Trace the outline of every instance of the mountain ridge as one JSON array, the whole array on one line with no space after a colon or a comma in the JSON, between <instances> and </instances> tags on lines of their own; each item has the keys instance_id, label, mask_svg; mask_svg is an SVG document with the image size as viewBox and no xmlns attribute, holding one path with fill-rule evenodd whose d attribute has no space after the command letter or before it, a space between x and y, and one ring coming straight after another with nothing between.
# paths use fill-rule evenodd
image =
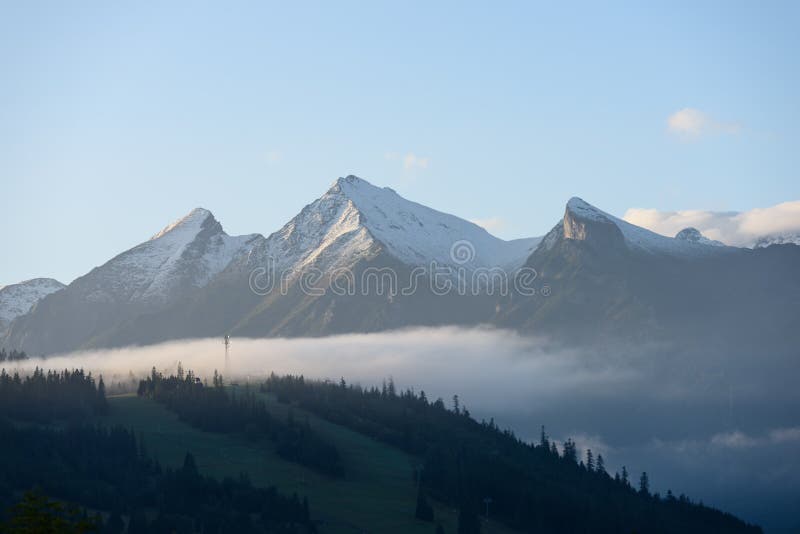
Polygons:
<instances>
[{"instance_id":1,"label":"mountain ridge","mask_svg":"<svg viewBox=\"0 0 800 534\"><path fill-rule=\"evenodd\" d=\"M572 197L568 202L565 210L564 223L566 232L574 232L576 228L584 228L587 222L596 227L611 225L615 226L627 247L649 254L694 257L720 253L722 248L733 249L737 247L729 247L718 242L722 247L716 250L709 245L719 246L709 240L694 240L686 239L687 234L678 233L683 237L671 238L632 224L605 212L588 203L579 197ZM581 238L577 234L570 238Z\"/></svg>"},{"instance_id":2,"label":"mountain ridge","mask_svg":"<svg viewBox=\"0 0 800 534\"><path fill-rule=\"evenodd\" d=\"M574 196L567 202L563 216L544 237L504 241L471 222L403 198L390 188L381 188L353 175L335 180L329 189L274 233L229 236L209 210L197 207L146 240L73 281L65 290L44 296L31 312L15 318L1 342L10 348L27 348L34 353L52 353L91 347L146 343L178 338L228 334L255 336L298 336L373 331L411 326L496 324L534 333L553 326L553 320L569 323L568 317L585 317L585 331L615 327L599 317L626 318L618 323L645 336L664 327L680 303L656 294L651 287L675 278L675 273L697 282L698 295L706 291L700 280L714 288L714 298L733 290L707 273L709 264L742 276L762 277L776 268L791 286L795 281L782 266L796 261L793 247L779 253L720 246L690 227L672 238L632 225ZM402 280L410 280L421 267L426 282L440 266L458 283L466 283L463 278L494 269L513 279L522 267L537 273L534 295L495 296L485 284L466 294L441 296L425 282L411 295L375 293L373 288L361 288L362 294L337 294L333 278L347 272L355 279L369 273L390 272ZM318 273L311 290L303 275ZM272 285L269 293L256 287L262 280ZM543 294L543 285L555 291L553 299Z\"/></svg>"}]
</instances>

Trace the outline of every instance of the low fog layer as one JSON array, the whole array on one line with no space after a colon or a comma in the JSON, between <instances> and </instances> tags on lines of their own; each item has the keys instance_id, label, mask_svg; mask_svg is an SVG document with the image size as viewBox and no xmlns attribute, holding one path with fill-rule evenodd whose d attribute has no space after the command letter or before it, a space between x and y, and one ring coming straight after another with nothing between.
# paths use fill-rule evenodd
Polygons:
<instances>
[{"instance_id":1,"label":"low fog layer","mask_svg":"<svg viewBox=\"0 0 800 534\"><path fill-rule=\"evenodd\" d=\"M408 330L386 333L299 339L232 339L228 369L222 339L193 340L143 347L85 352L23 362L25 369L37 366L53 369L80 367L103 375L111 390L155 368L168 372L176 370L178 362L207 378L217 369L231 380L254 382L272 372L300 374L310 377L374 386L391 377L398 387L425 391L429 398L443 397L448 405L455 393L475 418L493 418L500 426L512 428L521 438L537 441L541 424L558 441L572 436L580 446L602 454L611 473L625 465L636 480L642 470L648 471L653 491L682 493L768 527L797 526L793 514L800 502L800 394L797 390L797 355L741 354L709 349L679 350L666 346L565 349L541 339L520 336L512 332L484 329L441 328Z\"/></svg>"}]
</instances>

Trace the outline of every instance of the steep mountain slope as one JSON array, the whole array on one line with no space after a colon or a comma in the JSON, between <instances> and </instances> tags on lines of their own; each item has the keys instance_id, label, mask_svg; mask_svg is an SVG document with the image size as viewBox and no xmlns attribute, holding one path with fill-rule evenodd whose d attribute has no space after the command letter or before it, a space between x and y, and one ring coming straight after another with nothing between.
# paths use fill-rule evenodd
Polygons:
<instances>
[{"instance_id":1,"label":"steep mountain slope","mask_svg":"<svg viewBox=\"0 0 800 534\"><path fill-rule=\"evenodd\" d=\"M629 224L605 213L580 199L571 199L567 205L563 219L546 235L542 243L525 264L538 272L540 282L549 287L549 296L512 296L501 303L495 320L501 325L554 336L572 341L595 342L599 340L680 340L684 343L711 342L717 345L748 344L762 349L779 344L787 346L796 338L800 321L796 313L800 304L800 247L773 247L761 250L740 249L689 237L668 238Z\"/></svg>"},{"instance_id":2,"label":"steep mountain slope","mask_svg":"<svg viewBox=\"0 0 800 534\"><path fill-rule=\"evenodd\" d=\"M87 301L100 302L161 303L179 296L180 292L191 287L201 287L227 266L231 259L259 236L254 235L234 237L228 236L210 212L201 208L197 208L181 219L163 229L149 240L117 256L70 285L70 289L80 289Z\"/></svg>"},{"instance_id":3,"label":"steep mountain slope","mask_svg":"<svg viewBox=\"0 0 800 534\"><path fill-rule=\"evenodd\" d=\"M253 242L260 237L255 235L232 237L224 233L220 224L209 211L197 208L183 218L168 226L149 240L121 254L77 279L64 289L41 300L31 313L17 318L8 330L5 344L22 348L33 354L60 352L93 345L104 345L114 337L114 332L128 321L144 313L150 313L166 308L204 286L229 264L233 258L247 251Z\"/></svg>"},{"instance_id":4,"label":"steep mountain slope","mask_svg":"<svg viewBox=\"0 0 800 534\"><path fill-rule=\"evenodd\" d=\"M306 207L278 231L265 238L260 235L229 237L207 210L198 209L144 243L124 253L72 283L63 296L47 301L34 315L17 320L6 339L6 345L27 347L34 352L53 352L88 347L147 343L169 339L234 333L255 336L278 335L320 335L339 332L368 331L422 324L474 324L491 318L495 301L485 295L438 295L427 282L432 271L441 271L453 282L479 269L502 268L512 271L521 266L540 240L536 238L502 241L475 224L404 199L390 188L380 188L354 176L338 179L325 194ZM353 282L344 292L336 290L342 280ZM403 296L400 291L414 284L416 289Z\"/></svg>"},{"instance_id":5,"label":"steep mountain slope","mask_svg":"<svg viewBox=\"0 0 800 534\"><path fill-rule=\"evenodd\" d=\"M271 235L244 262L235 262L203 294L204 303L230 301L230 295L237 294L236 303L253 301L252 296L242 295L243 281L258 269L275 264L275 286L280 285L279 280L287 280L282 290L274 289L257 301L255 306L228 327L236 335L320 335L345 332L367 332L414 325L454 324L474 324L488 320L494 311L495 299L479 292L447 292L446 296L432 289L429 281L432 270L440 270L455 277L483 268L501 267L512 271L521 265L541 238L506 241L496 238L477 225L404 199L388 188L378 188L355 176L337 179L327 192L276 233ZM309 272L309 268L317 269L321 276L311 284L289 273ZM263 288L270 285L266 276L254 281Z\"/></svg>"},{"instance_id":6,"label":"steep mountain slope","mask_svg":"<svg viewBox=\"0 0 800 534\"><path fill-rule=\"evenodd\" d=\"M503 265L520 266L537 242L537 238L523 239L507 242L497 238L475 224L455 216L443 213L404 199L388 188L378 188L353 175L337 181L324 197L347 199L361 215L361 221L375 239L385 246L388 252L406 265L425 266L433 262L443 265L465 265L470 268L499 266ZM452 245L462 241L468 242L475 251L467 251L471 257L458 256Z\"/></svg>"},{"instance_id":7,"label":"steep mountain slope","mask_svg":"<svg viewBox=\"0 0 800 534\"><path fill-rule=\"evenodd\" d=\"M26 313L40 300L46 296L65 287L61 282L50 278L37 278L0 287L0 337L15 318Z\"/></svg>"},{"instance_id":8,"label":"steep mountain slope","mask_svg":"<svg viewBox=\"0 0 800 534\"><path fill-rule=\"evenodd\" d=\"M322 269L348 265L368 255L369 251L379 247L405 265L429 267L432 262L442 266L463 266L468 269L498 266L519 267L538 243L538 238L504 241L489 234L485 229L458 217L440 212L405 199L389 188L379 188L353 175L337 180L324 195L306 207L282 228L267 238L262 249L262 259L273 258L279 271L290 270L298 272L311 264ZM461 257L453 247L462 242L468 243Z\"/></svg>"},{"instance_id":9,"label":"steep mountain slope","mask_svg":"<svg viewBox=\"0 0 800 534\"><path fill-rule=\"evenodd\" d=\"M675 339L784 345L800 336L796 311L800 306L800 246L787 245L754 250L723 246L688 227L672 239L629 224L575 197L568 202L562 219L545 237L504 242L472 223L405 200L389 188L378 188L352 175L342 179L271 236L228 236L209 212L198 208L144 243L120 255L39 302L30 313L14 319L2 344L36 354L95 347L150 343L172 339L230 334L241 336L312 336L351 332L368 332L419 325L491 323L578 342L594 342L599 339ZM536 270L536 294L528 295L513 288L508 296L490 292L484 274L493 269L519 278Z\"/></svg>"},{"instance_id":10,"label":"steep mountain slope","mask_svg":"<svg viewBox=\"0 0 800 534\"><path fill-rule=\"evenodd\" d=\"M520 266L539 241L538 237L507 242L493 236L475 224L404 199L388 188L379 188L355 176L338 179L323 196L307 206L278 231L268 237L256 240L246 254L241 254L206 287L187 300L159 313L140 316L118 335L117 343L152 342L179 337L215 336L225 333L242 336L314 336L348 332L369 332L414 325L475 324L489 320L494 312L495 298L482 294L435 294L429 283L430 269L444 269L451 277L480 268L506 267L512 270ZM422 276L415 278L415 269L424 269ZM416 290L408 290L416 281Z\"/></svg>"}]
</instances>

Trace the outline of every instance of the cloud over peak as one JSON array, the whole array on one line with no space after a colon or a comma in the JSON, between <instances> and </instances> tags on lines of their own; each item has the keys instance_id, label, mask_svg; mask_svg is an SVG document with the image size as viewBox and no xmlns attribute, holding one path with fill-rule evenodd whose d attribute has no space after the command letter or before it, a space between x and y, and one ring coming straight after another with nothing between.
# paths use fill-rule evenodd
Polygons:
<instances>
[{"instance_id":1,"label":"cloud over peak","mask_svg":"<svg viewBox=\"0 0 800 534\"><path fill-rule=\"evenodd\" d=\"M627 210L622 218L628 222L651 230L662 235L673 236L683 228L694 227L707 237L734 246L752 246L759 237L800 233L800 200L781 203L767 208L757 208L743 212L719 212L700 210L662 211L654 209L632 208Z\"/></svg>"}]
</instances>

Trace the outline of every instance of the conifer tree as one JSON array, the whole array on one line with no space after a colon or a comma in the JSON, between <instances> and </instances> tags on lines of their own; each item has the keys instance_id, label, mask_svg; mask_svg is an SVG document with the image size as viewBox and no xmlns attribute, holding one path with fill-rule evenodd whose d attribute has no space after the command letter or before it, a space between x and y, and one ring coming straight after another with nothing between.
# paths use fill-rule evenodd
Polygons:
<instances>
[{"instance_id":1,"label":"conifer tree","mask_svg":"<svg viewBox=\"0 0 800 534\"><path fill-rule=\"evenodd\" d=\"M642 472L639 483L639 491L642 495L649 496L649 478L646 472Z\"/></svg>"},{"instance_id":2,"label":"conifer tree","mask_svg":"<svg viewBox=\"0 0 800 534\"><path fill-rule=\"evenodd\" d=\"M543 424L541 427L540 442L540 446L548 450L550 449L550 446L548 438L545 431L545 427Z\"/></svg>"}]
</instances>

